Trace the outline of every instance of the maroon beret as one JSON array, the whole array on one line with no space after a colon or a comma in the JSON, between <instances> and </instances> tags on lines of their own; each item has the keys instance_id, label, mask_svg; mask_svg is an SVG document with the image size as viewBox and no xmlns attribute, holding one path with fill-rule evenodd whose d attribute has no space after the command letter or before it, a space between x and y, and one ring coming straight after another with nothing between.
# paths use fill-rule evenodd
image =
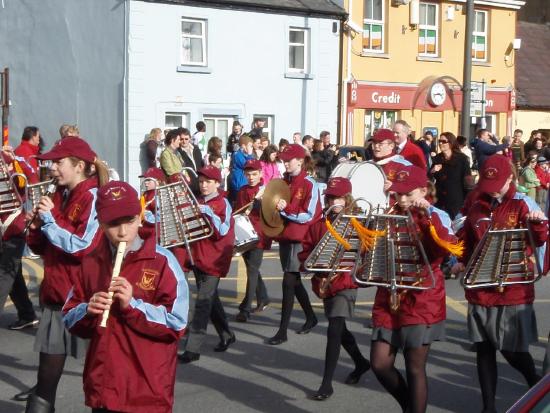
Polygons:
<instances>
[{"instance_id":1,"label":"maroon beret","mask_svg":"<svg viewBox=\"0 0 550 413\"><path fill-rule=\"evenodd\" d=\"M138 177L143 178L153 178L158 181L164 182L166 181L166 177L163 171L159 168L153 167L149 167L143 174Z\"/></svg>"},{"instance_id":2,"label":"maroon beret","mask_svg":"<svg viewBox=\"0 0 550 413\"><path fill-rule=\"evenodd\" d=\"M111 181L97 190L97 197L95 205L99 222L104 223L108 223L124 217L135 216L141 214L141 207L136 190L126 182L118 181Z\"/></svg>"},{"instance_id":3,"label":"maroon beret","mask_svg":"<svg viewBox=\"0 0 550 413\"><path fill-rule=\"evenodd\" d=\"M481 169L478 184L478 188L481 192L490 194L498 192L502 189L512 173L512 165L508 157L501 155L495 154L486 159Z\"/></svg>"},{"instance_id":4,"label":"maroon beret","mask_svg":"<svg viewBox=\"0 0 550 413\"><path fill-rule=\"evenodd\" d=\"M294 158L299 159L304 159L306 155L305 148L300 145L296 144L287 145L279 154L279 158L284 162L287 162Z\"/></svg>"},{"instance_id":5,"label":"maroon beret","mask_svg":"<svg viewBox=\"0 0 550 413\"><path fill-rule=\"evenodd\" d=\"M68 157L75 157L88 162L92 163L96 160L97 156L86 141L78 137L70 136L56 142L56 143L50 151L36 156L37 159L46 160L57 160Z\"/></svg>"},{"instance_id":6,"label":"maroon beret","mask_svg":"<svg viewBox=\"0 0 550 413\"><path fill-rule=\"evenodd\" d=\"M372 138L371 137L372 142L378 142L376 143L383 142L384 140L388 140L395 141L395 134L392 130L388 129L378 129Z\"/></svg>"},{"instance_id":7,"label":"maroon beret","mask_svg":"<svg viewBox=\"0 0 550 413\"><path fill-rule=\"evenodd\" d=\"M258 160L253 159L249 160L245 163L244 170L250 169L255 170L262 170L262 165L260 161Z\"/></svg>"},{"instance_id":8,"label":"maroon beret","mask_svg":"<svg viewBox=\"0 0 550 413\"><path fill-rule=\"evenodd\" d=\"M219 182L223 181L222 180L222 177L220 169L214 166L210 165L209 165L200 169L197 173L209 179L215 180Z\"/></svg>"},{"instance_id":9,"label":"maroon beret","mask_svg":"<svg viewBox=\"0 0 550 413\"><path fill-rule=\"evenodd\" d=\"M330 178L327 185L327 189L325 191L325 195L333 196L338 197L342 197L348 194L351 194L352 190L352 186L351 182L348 178L340 177L333 177L335 178Z\"/></svg>"},{"instance_id":10,"label":"maroon beret","mask_svg":"<svg viewBox=\"0 0 550 413\"><path fill-rule=\"evenodd\" d=\"M400 194L406 194L417 188L422 188L427 186L428 180L426 170L414 165L404 165L396 171L392 184L389 190Z\"/></svg>"}]
</instances>

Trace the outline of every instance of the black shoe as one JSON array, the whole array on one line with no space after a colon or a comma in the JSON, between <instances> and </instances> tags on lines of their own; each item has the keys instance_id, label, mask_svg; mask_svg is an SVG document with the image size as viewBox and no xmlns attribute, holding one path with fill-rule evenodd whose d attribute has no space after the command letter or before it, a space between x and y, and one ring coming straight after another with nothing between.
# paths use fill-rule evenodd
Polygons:
<instances>
[{"instance_id":1,"label":"black shoe","mask_svg":"<svg viewBox=\"0 0 550 413\"><path fill-rule=\"evenodd\" d=\"M247 322L250 316L248 315L250 314L244 311L240 311L236 316L235 319L237 322L241 322L242 323Z\"/></svg>"},{"instance_id":2,"label":"black shoe","mask_svg":"<svg viewBox=\"0 0 550 413\"><path fill-rule=\"evenodd\" d=\"M33 327L37 325L38 325L39 321L38 319L28 320L24 320L20 319L13 323L9 325L8 324L8 329L13 330L20 330L26 328Z\"/></svg>"},{"instance_id":3,"label":"black shoe","mask_svg":"<svg viewBox=\"0 0 550 413\"><path fill-rule=\"evenodd\" d=\"M52 404L33 393L29 398L26 405L25 413L54 413L55 410Z\"/></svg>"},{"instance_id":4,"label":"black shoe","mask_svg":"<svg viewBox=\"0 0 550 413\"><path fill-rule=\"evenodd\" d=\"M262 312L263 311L269 306L270 302L268 301L264 302L260 302L253 311L254 313L258 312Z\"/></svg>"},{"instance_id":5,"label":"black shoe","mask_svg":"<svg viewBox=\"0 0 550 413\"><path fill-rule=\"evenodd\" d=\"M196 361L200 359L200 354L194 352L186 351L183 353L178 355L178 358L181 364L187 364Z\"/></svg>"},{"instance_id":6,"label":"black shoe","mask_svg":"<svg viewBox=\"0 0 550 413\"><path fill-rule=\"evenodd\" d=\"M306 321L306 322L300 329L295 332L298 334L307 334L316 326L318 322L317 318L316 318L311 321Z\"/></svg>"},{"instance_id":7,"label":"black shoe","mask_svg":"<svg viewBox=\"0 0 550 413\"><path fill-rule=\"evenodd\" d=\"M323 391L318 391L312 395L311 394L311 399L317 401L323 401L329 398L333 394L333 390L327 392Z\"/></svg>"},{"instance_id":8,"label":"black shoe","mask_svg":"<svg viewBox=\"0 0 550 413\"><path fill-rule=\"evenodd\" d=\"M226 351L231 344L235 343L236 339L234 333L231 333L230 337L226 339L221 339L217 346L213 348L215 352L222 352Z\"/></svg>"},{"instance_id":9,"label":"black shoe","mask_svg":"<svg viewBox=\"0 0 550 413\"><path fill-rule=\"evenodd\" d=\"M275 336L267 340L267 344L272 345L279 345L287 341L287 336L277 335L275 335Z\"/></svg>"},{"instance_id":10,"label":"black shoe","mask_svg":"<svg viewBox=\"0 0 550 413\"><path fill-rule=\"evenodd\" d=\"M360 366L355 368L355 370L351 372L348 376L345 381L345 384L352 385L357 384L359 381L362 375L367 372L370 368L370 364L366 359L364 364Z\"/></svg>"},{"instance_id":11,"label":"black shoe","mask_svg":"<svg viewBox=\"0 0 550 413\"><path fill-rule=\"evenodd\" d=\"M14 396L13 396L12 400L19 401L27 401L31 394L33 394L36 389L36 385L24 391L19 393Z\"/></svg>"}]
</instances>

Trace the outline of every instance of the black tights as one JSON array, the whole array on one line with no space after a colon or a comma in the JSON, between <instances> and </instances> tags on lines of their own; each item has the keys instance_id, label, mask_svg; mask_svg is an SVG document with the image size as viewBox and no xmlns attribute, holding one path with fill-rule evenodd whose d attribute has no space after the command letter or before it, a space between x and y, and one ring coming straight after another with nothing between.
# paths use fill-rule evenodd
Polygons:
<instances>
[{"instance_id":1,"label":"black tights","mask_svg":"<svg viewBox=\"0 0 550 413\"><path fill-rule=\"evenodd\" d=\"M347 328L344 317L330 317L327 333L327 340L323 380L319 392L322 393L332 393L332 382L333 376L339 356L342 345L354 362L356 370L361 370L369 366L369 361L363 357L358 347L355 339L353 335Z\"/></svg>"},{"instance_id":2,"label":"black tights","mask_svg":"<svg viewBox=\"0 0 550 413\"><path fill-rule=\"evenodd\" d=\"M312 308L307 291L303 285L301 279L299 272L285 272L283 277L282 290L283 294L282 301L282 309L280 327L276 335L278 337L286 338L287 331L294 303L294 297L295 295L304 312L306 317L306 325L311 325L315 324L317 320Z\"/></svg>"},{"instance_id":3,"label":"black tights","mask_svg":"<svg viewBox=\"0 0 550 413\"><path fill-rule=\"evenodd\" d=\"M490 342L486 342L476 343L476 356L478 376L481 389L484 411L496 411L495 402L497 383L497 372L496 349ZM501 351L501 353L508 363L522 374L526 380L527 384L531 387L541 378L537 374L532 356L527 352L519 352Z\"/></svg>"},{"instance_id":4,"label":"black tights","mask_svg":"<svg viewBox=\"0 0 550 413\"><path fill-rule=\"evenodd\" d=\"M414 413L426 412L428 391L427 384L427 378L425 368L430 346L424 345L418 348L405 349L404 353L407 381L394 366L397 352L397 348L384 341L376 341L372 342L370 359L372 369L379 381L383 386L399 403L403 411Z\"/></svg>"},{"instance_id":5,"label":"black tights","mask_svg":"<svg viewBox=\"0 0 550 413\"><path fill-rule=\"evenodd\" d=\"M40 397L49 402L53 406L55 403L57 387L60 379L62 375L66 358L66 354L48 354L40 352L39 363L37 379L36 394Z\"/></svg>"}]
</instances>

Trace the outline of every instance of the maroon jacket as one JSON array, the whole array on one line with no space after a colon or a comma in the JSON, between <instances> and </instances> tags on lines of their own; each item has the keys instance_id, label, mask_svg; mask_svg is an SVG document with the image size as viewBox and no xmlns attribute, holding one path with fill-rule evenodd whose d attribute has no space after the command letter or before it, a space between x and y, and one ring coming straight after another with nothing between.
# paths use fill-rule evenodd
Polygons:
<instances>
[{"instance_id":1,"label":"maroon jacket","mask_svg":"<svg viewBox=\"0 0 550 413\"><path fill-rule=\"evenodd\" d=\"M39 215L44 224L38 229L29 231L27 241L30 248L36 253L42 256L44 263L44 277L40 290L40 300L41 304L59 305L63 304L71 287L75 282L81 258L91 252L97 245L100 235L95 205L98 182L95 176L79 183L67 196L67 200L63 202L64 187L59 187L53 197L54 208L50 212Z\"/></svg>"},{"instance_id":2,"label":"maroon jacket","mask_svg":"<svg viewBox=\"0 0 550 413\"><path fill-rule=\"evenodd\" d=\"M432 206L429 218L417 210L411 211L420 239L425 251L436 281L434 288L421 291L408 290L405 294L401 296L400 307L395 314L390 311L390 294L389 289L378 287L373 308L372 318L374 326L390 329L398 329L404 326L421 324L432 325L446 319L446 311L444 278L440 268L443 259L449 253L436 244L429 231L430 219L439 237L444 240L452 242L458 241L450 228L451 221L447 213ZM426 286L432 282L426 266L423 271ZM402 213L397 209L396 214Z\"/></svg>"},{"instance_id":3,"label":"maroon jacket","mask_svg":"<svg viewBox=\"0 0 550 413\"><path fill-rule=\"evenodd\" d=\"M197 198L200 205L201 211L206 218L211 222L214 233L211 237L191 243L191 246L195 267L206 274L221 277L226 277L231 263L235 237L234 230L234 223L231 206L223 193L218 193L206 200L203 196Z\"/></svg>"},{"instance_id":4,"label":"maroon jacket","mask_svg":"<svg viewBox=\"0 0 550 413\"><path fill-rule=\"evenodd\" d=\"M321 206L319 196L319 189L315 180L304 171L301 171L299 175L295 176L291 176L287 173L284 174L285 181L289 184L290 190L290 200L285 209L281 213L285 221L285 226L282 234L277 237L278 241L301 242L304 238L309 226L321 216Z\"/></svg>"},{"instance_id":5,"label":"maroon jacket","mask_svg":"<svg viewBox=\"0 0 550 413\"><path fill-rule=\"evenodd\" d=\"M467 263L471 256L475 247L488 229L489 222L479 222L479 226L476 225L481 218L491 217L493 226L500 228L518 228L525 227L525 218L528 212L540 209L532 199L527 196L516 191L515 185L511 184L509 190L504 196L501 203L492 206L492 198L484 194L479 194L475 202L469 208L464 227L463 235L465 243L465 253L462 258L463 264ZM465 295L469 303L485 306L513 305L533 303L535 297L534 284L519 284L505 287L501 294L496 288L487 288L466 290ZM538 223L530 223L534 240L541 265L543 265L546 246L545 242L548 237L548 220ZM527 256L535 253L528 246L526 250Z\"/></svg>"},{"instance_id":6,"label":"maroon jacket","mask_svg":"<svg viewBox=\"0 0 550 413\"><path fill-rule=\"evenodd\" d=\"M303 250L297 255L302 265L327 231L327 229L324 217L319 217L314 223L310 225L303 241ZM333 297L340 291L348 289L354 289L358 288L357 284L353 280L349 272L342 272L332 279L329 285L326 298ZM320 293L321 282L323 277L319 275L315 274L311 279L312 285L312 289L319 298L323 298ZM336 216L331 216L331 222Z\"/></svg>"},{"instance_id":7,"label":"maroon jacket","mask_svg":"<svg viewBox=\"0 0 550 413\"><path fill-rule=\"evenodd\" d=\"M409 140L408 139L405 145L399 154L408 161L417 166L423 169L427 169L426 159L422 150L420 147Z\"/></svg>"},{"instance_id":8,"label":"maroon jacket","mask_svg":"<svg viewBox=\"0 0 550 413\"><path fill-rule=\"evenodd\" d=\"M271 248L272 240L263 233L260 221L260 202L255 200L252 210L248 216L252 224L260 239L256 248L267 250ZM261 183L253 187L249 185L242 186L238 193L235 206L235 210L238 210L254 200L258 192L262 187Z\"/></svg>"},{"instance_id":9,"label":"maroon jacket","mask_svg":"<svg viewBox=\"0 0 550 413\"><path fill-rule=\"evenodd\" d=\"M101 237L100 245L90 254L83 258L77 272L76 281L63 308L65 326L74 334L83 338L91 338L84 369L83 376L86 405L93 408L105 408L116 411L151 413L172 411L175 376L177 363L177 340L183 335L188 319L188 288L184 274L172 254L162 247L156 245L151 232L139 234L144 237L143 244L137 250L127 252L123 261L120 276L124 277L132 284L133 296L127 309L122 310L116 300L112 305L106 328L98 326L102 318L87 315L87 306L93 293L107 290L111 281L113 249L105 236Z\"/></svg>"}]
</instances>

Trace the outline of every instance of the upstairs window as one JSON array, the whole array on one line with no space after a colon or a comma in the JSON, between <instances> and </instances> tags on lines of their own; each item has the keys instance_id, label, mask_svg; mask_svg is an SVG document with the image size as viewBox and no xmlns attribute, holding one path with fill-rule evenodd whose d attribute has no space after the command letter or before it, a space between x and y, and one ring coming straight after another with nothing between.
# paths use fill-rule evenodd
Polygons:
<instances>
[{"instance_id":1,"label":"upstairs window","mask_svg":"<svg viewBox=\"0 0 550 413\"><path fill-rule=\"evenodd\" d=\"M439 54L438 45L439 30L438 25L438 5L429 3L420 3L419 35L418 50L419 56L435 57Z\"/></svg>"},{"instance_id":2,"label":"upstairs window","mask_svg":"<svg viewBox=\"0 0 550 413\"><path fill-rule=\"evenodd\" d=\"M289 28L289 49L288 70L289 72L308 73L309 69L309 30L302 28Z\"/></svg>"},{"instance_id":3,"label":"upstairs window","mask_svg":"<svg viewBox=\"0 0 550 413\"><path fill-rule=\"evenodd\" d=\"M486 62L488 58L488 12L476 10L475 13L475 24L473 33L472 54L472 60L477 61Z\"/></svg>"},{"instance_id":4,"label":"upstairs window","mask_svg":"<svg viewBox=\"0 0 550 413\"><path fill-rule=\"evenodd\" d=\"M197 19L185 18L182 18L182 25L181 29L182 33L181 65L207 66L206 41L206 21Z\"/></svg>"},{"instance_id":5,"label":"upstairs window","mask_svg":"<svg viewBox=\"0 0 550 413\"><path fill-rule=\"evenodd\" d=\"M364 0L363 40L362 45L364 51L368 52L383 53L384 51L384 9L382 0Z\"/></svg>"}]
</instances>

